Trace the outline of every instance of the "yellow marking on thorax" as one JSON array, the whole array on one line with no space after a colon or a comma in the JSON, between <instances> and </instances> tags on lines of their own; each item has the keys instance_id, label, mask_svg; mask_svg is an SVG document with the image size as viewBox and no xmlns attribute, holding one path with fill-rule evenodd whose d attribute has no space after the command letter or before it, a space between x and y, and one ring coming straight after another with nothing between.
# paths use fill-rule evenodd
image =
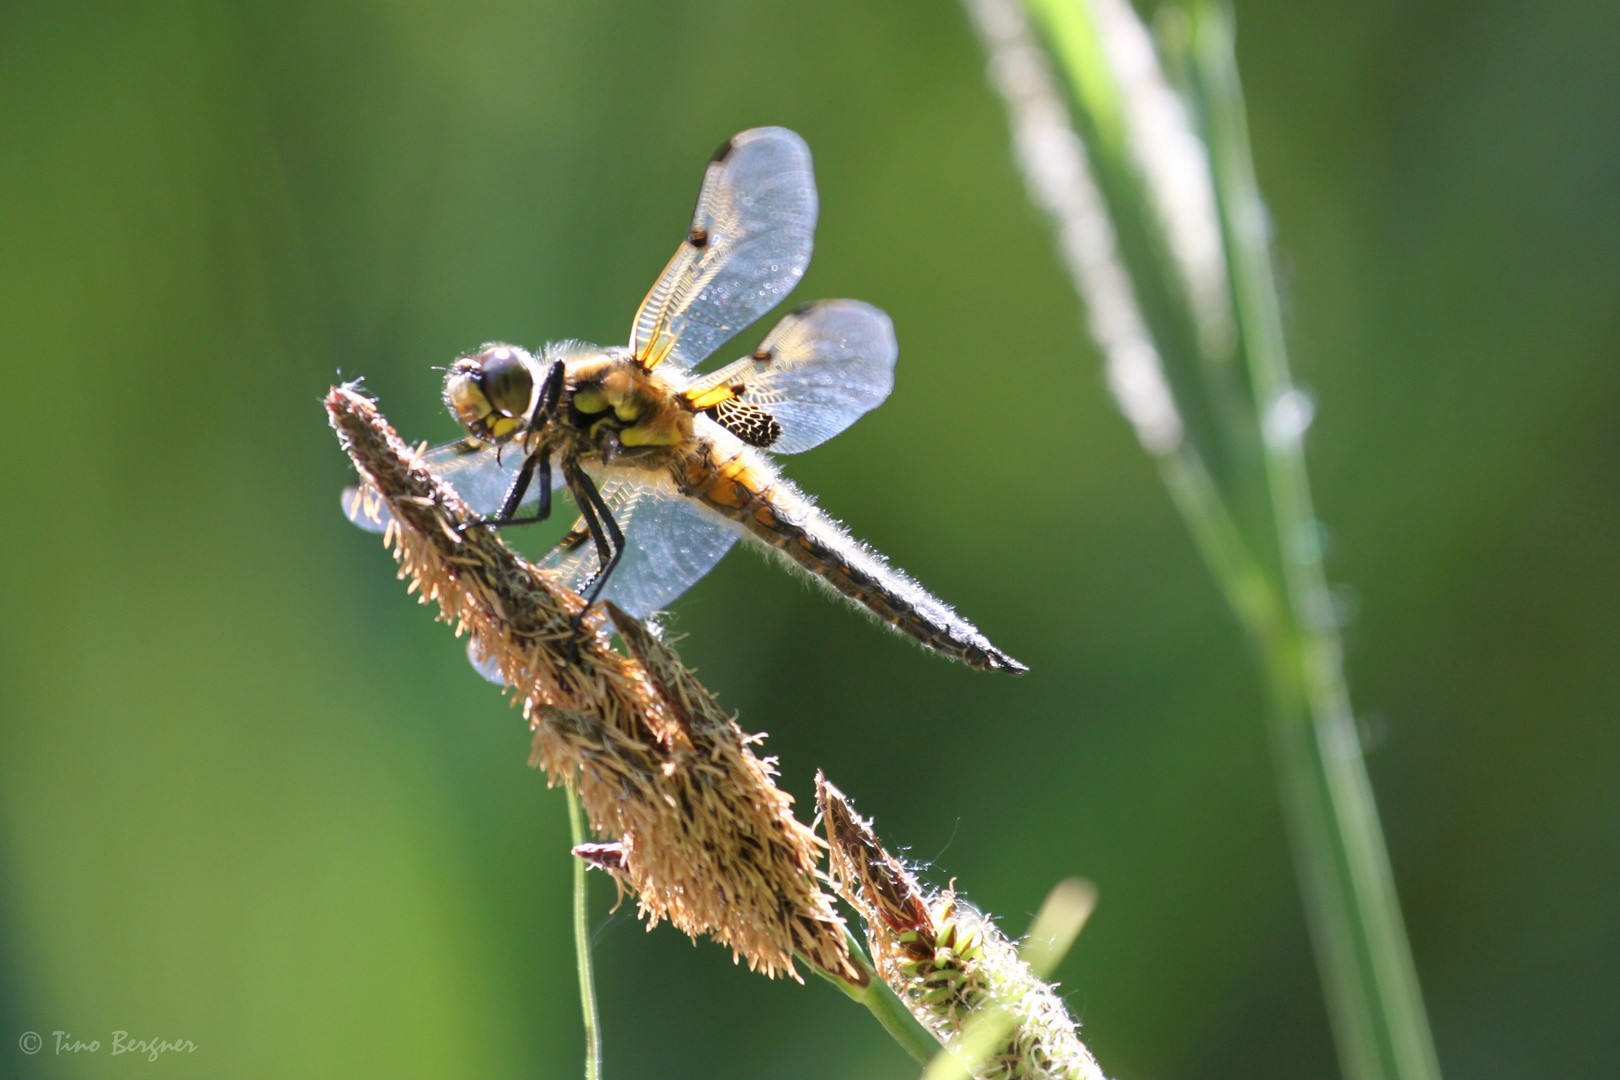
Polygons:
<instances>
[{"instance_id":1,"label":"yellow marking on thorax","mask_svg":"<svg viewBox=\"0 0 1620 1080\"><path fill-rule=\"evenodd\" d=\"M579 412L591 416L611 413L592 425L592 436L604 422L632 425L618 430L618 443L627 448L676 446L691 437L690 413L679 400L676 393L632 361L609 361L607 367L584 375L581 385L573 392L572 405Z\"/></svg>"},{"instance_id":2,"label":"yellow marking on thorax","mask_svg":"<svg viewBox=\"0 0 1620 1080\"><path fill-rule=\"evenodd\" d=\"M661 425L639 425L624 429L619 432L620 444L626 447L668 446L677 445L686 439L686 434L676 424L663 424Z\"/></svg>"},{"instance_id":3,"label":"yellow marking on thorax","mask_svg":"<svg viewBox=\"0 0 1620 1080\"><path fill-rule=\"evenodd\" d=\"M607 411L610 406L608 401L604 394L598 388L585 388L575 392L572 398L573 407L585 414L592 415Z\"/></svg>"}]
</instances>

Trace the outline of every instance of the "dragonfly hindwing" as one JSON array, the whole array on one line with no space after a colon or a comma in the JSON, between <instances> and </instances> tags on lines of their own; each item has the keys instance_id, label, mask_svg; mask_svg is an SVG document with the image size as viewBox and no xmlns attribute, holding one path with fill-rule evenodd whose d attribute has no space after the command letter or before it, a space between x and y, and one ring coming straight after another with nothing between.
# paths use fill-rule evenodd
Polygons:
<instances>
[{"instance_id":1,"label":"dragonfly hindwing","mask_svg":"<svg viewBox=\"0 0 1620 1080\"><path fill-rule=\"evenodd\" d=\"M783 431L781 424L762 407L732 397L704 410L705 414L749 445L760 448L769 448L782 437Z\"/></svg>"}]
</instances>

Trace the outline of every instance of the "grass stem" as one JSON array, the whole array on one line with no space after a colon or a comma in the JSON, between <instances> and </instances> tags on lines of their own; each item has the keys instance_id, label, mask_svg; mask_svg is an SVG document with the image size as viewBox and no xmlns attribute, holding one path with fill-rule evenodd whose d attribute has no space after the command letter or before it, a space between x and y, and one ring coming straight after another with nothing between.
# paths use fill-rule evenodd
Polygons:
<instances>
[{"instance_id":1,"label":"grass stem","mask_svg":"<svg viewBox=\"0 0 1620 1080\"><path fill-rule=\"evenodd\" d=\"M583 859L571 856L574 867L573 896L573 928L586 1049L585 1066L585 1080L602 1080L602 1052L599 1016L595 990L588 907L588 866ZM569 814L572 844L578 846L588 841L578 798L571 786L564 785Z\"/></svg>"},{"instance_id":2,"label":"grass stem","mask_svg":"<svg viewBox=\"0 0 1620 1080\"><path fill-rule=\"evenodd\" d=\"M866 985L862 986L811 965L814 970L852 999L867 1008L897 1043L919 1064L928 1065L940 1048L940 1044L916 1018L888 985L876 974L872 961L856 938L846 930L846 942L852 960L869 974Z\"/></svg>"},{"instance_id":3,"label":"grass stem","mask_svg":"<svg viewBox=\"0 0 1620 1080\"><path fill-rule=\"evenodd\" d=\"M1253 171L1242 95L1235 61L1230 16L1225 8L1202 2L1196 9L1190 55L1195 97L1203 112L1240 336L1262 425L1265 471L1288 605L1286 634L1255 634L1266 646L1273 743L1295 855L1344 1072L1354 1080L1438 1080L1439 1070L1344 675L1342 648L1332 596L1326 583L1299 423L1287 414L1308 408L1290 377L1264 210Z\"/></svg>"},{"instance_id":4,"label":"grass stem","mask_svg":"<svg viewBox=\"0 0 1620 1080\"><path fill-rule=\"evenodd\" d=\"M1110 370L1110 385L1160 472L1200 552L1260 656L1274 761L1305 909L1342 1067L1346 1080L1438 1080L1439 1071L1348 693L1334 599L1327 584L1303 449L1313 407L1290 377L1265 211L1254 176L1228 9L1216 0L1186 0L1162 11L1161 47L1185 92L1178 100L1149 36L1128 0L965 0L990 53L992 81L1008 105L1016 154L1036 202L1052 214L1069 267ZM1146 425L1155 393L1158 379L1167 389L1172 423Z\"/></svg>"}]
</instances>

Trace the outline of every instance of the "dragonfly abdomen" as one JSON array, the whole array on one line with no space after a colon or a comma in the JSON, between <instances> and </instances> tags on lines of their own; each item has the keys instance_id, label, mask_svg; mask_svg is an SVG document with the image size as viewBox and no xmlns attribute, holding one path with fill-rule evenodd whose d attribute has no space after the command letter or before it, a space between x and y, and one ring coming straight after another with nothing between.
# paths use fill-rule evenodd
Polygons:
<instances>
[{"instance_id":1,"label":"dragonfly abdomen","mask_svg":"<svg viewBox=\"0 0 1620 1080\"><path fill-rule=\"evenodd\" d=\"M996 648L973 625L852 536L756 453L738 448L737 452L711 444L708 452L694 455L680 466L676 480L682 491L742 526L752 537L778 552L786 560L922 645L957 659L976 669L1023 672L1026 666Z\"/></svg>"}]
</instances>

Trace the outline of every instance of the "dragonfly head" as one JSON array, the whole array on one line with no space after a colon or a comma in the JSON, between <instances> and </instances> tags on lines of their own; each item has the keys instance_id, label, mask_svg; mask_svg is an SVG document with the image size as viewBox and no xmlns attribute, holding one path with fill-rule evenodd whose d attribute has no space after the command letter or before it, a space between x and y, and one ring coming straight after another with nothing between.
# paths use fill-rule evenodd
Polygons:
<instances>
[{"instance_id":1,"label":"dragonfly head","mask_svg":"<svg viewBox=\"0 0 1620 1080\"><path fill-rule=\"evenodd\" d=\"M483 441L498 443L507 441L524 428L533 402L536 381L533 373L534 357L519 347L493 342L472 354L456 359L447 372L444 393L445 404L472 436Z\"/></svg>"}]
</instances>

